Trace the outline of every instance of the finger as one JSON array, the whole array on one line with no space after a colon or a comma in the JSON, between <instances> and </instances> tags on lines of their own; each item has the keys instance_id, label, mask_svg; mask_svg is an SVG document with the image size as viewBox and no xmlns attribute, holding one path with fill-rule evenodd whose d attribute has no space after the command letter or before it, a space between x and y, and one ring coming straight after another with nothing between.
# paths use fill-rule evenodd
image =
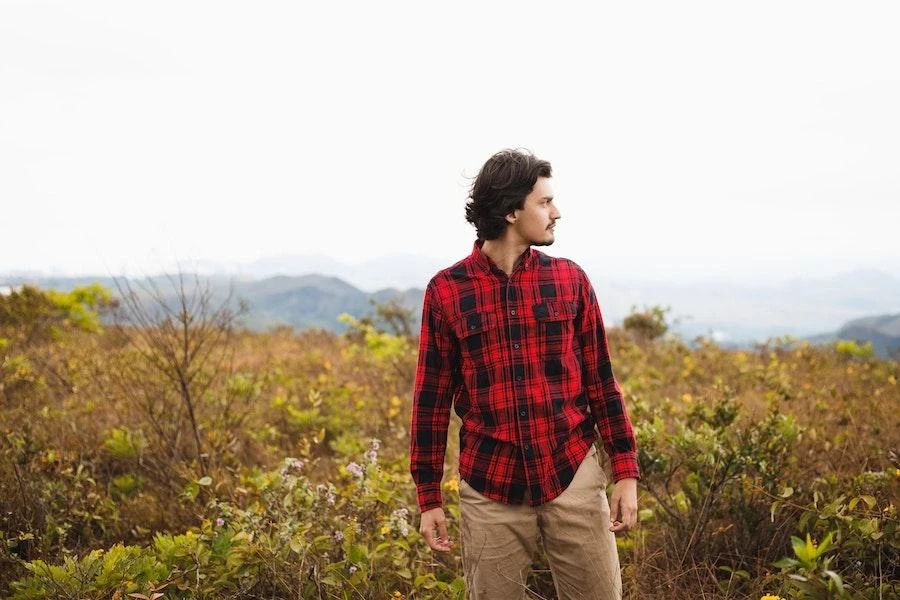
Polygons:
<instances>
[{"instance_id":1,"label":"finger","mask_svg":"<svg viewBox=\"0 0 900 600\"><path fill-rule=\"evenodd\" d=\"M621 521L620 508L621 503L619 497L614 493L611 499L610 504L610 523L613 524L617 522Z\"/></svg>"},{"instance_id":2,"label":"finger","mask_svg":"<svg viewBox=\"0 0 900 600\"><path fill-rule=\"evenodd\" d=\"M428 527L423 523L422 528L421 526L420 531L429 547L435 548L434 531L433 527Z\"/></svg>"},{"instance_id":3,"label":"finger","mask_svg":"<svg viewBox=\"0 0 900 600\"><path fill-rule=\"evenodd\" d=\"M609 529L612 532L617 533L625 531L629 529L628 525L624 522L618 521L618 520L613 522Z\"/></svg>"},{"instance_id":4,"label":"finger","mask_svg":"<svg viewBox=\"0 0 900 600\"><path fill-rule=\"evenodd\" d=\"M437 524L438 528L438 535L437 542L439 546L438 550L446 552L452 548L453 544L449 537L445 521L442 521Z\"/></svg>"},{"instance_id":5,"label":"finger","mask_svg":"<svg viewBox=\"0 0 900 600\"><path fill-rule=\"evenodd\" d=\"M625 512L623 521L627 524L628 528L632 528L636 525L637 521L637 506L629 506Z\"/></svg>"},{"instance_id":6,"label":"finger","mask_svg":"<svg viewBox=\"0 0 900 600\"><path fill-rule=\"evenodd\" d=\"M447 552L452 548L452 543L447 538L446 525L443 520L439 523L432 522L427 524L423 523L421 532L427 543L432 550L443 552ZM436 534L437 527L437 536Z\"/></svg>"}]
</instances>

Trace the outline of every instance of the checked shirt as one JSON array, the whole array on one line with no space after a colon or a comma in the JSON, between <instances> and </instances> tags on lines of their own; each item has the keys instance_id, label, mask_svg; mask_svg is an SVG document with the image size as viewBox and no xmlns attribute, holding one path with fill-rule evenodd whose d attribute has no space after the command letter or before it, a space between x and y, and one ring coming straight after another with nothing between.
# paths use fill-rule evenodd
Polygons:
<instances>
[{"instance_id":1,"label":"checked shirt","mask_svg":"<svg viewBox=\"0 0 900 600\"><path fill-rule=\"evenodd\" d=\"M530 247L509 277L481 251L481 242L477 242L470 256L434 276L426 288L412 412L411 470L417 489L419 506L423 512L443 505L441 488L451 406L461 418L459 476L483 496L506 503L545 504L565 491L598 433L611 460L614 480L639 476L635 441L620 387L613 374L601 312L592 287L585 273L572 261L551 257Z\"/></svg>"}]
</instances>

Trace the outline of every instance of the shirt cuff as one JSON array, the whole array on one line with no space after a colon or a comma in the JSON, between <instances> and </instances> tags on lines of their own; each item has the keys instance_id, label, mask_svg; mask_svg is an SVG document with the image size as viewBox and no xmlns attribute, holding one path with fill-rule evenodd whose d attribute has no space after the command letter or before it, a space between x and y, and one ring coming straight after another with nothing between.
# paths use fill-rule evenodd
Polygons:
<instances>
[{"instance_id":1,"label":"shirt cuff","mask_svg":"<svg viewBox=\"0 0 900 600\"><path fill-rule=\"evenodd\" d=\"M417 487L418 504L421 512L425 512L432 509L443 507L443 500L440 483L435 483L431 484L422 484Z\"/></svg>"},{"instance_id":2,"label":"shirt cuff","mask_svg":"<svg viewBox=\"0 0 900 600\"><path fill-rule=\"evenodd\" d=\"M640 474L636 452L620 452L610 457L614 483L620 480L629 478L640 479Z\"/></svg>"}]
</instances>

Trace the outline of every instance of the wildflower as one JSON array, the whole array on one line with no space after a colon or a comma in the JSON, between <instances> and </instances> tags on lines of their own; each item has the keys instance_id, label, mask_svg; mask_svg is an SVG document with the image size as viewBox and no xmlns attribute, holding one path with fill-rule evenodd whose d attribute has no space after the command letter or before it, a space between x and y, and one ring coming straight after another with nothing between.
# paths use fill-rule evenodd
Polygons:
<instances>
[{"instance_id":1,"label":"wildflower","mask_svg":"<svg viewBox=\"0 0 900 600\"><path fill-rule=\"evenodd\" d=\"M452 478L446 482L443 487L447 491L459 492L459 480L456 478Z\"/></svg>"},{"instance_id":2,"label":"wildflower","mask_svg":"<svg viewBox=\"0 0 900 600\"><path fill-rule=\"evenodd\" d=\"M217 518L215 522L215 526L220 528L224 526L225 522L223 518L219 517L220 518Z\"/></svg>"},{"instance_id":3,"label":"wildflower","mask_svg":"<svg viewBox=\"0 0 900 600\"><path fill-rule=\"evenodd\" d=\"M339 543L343 541L344 537L343 531L339 531L335 530L333 534L333 540L337 543Z\"/></svg>"},{"instance_id":4,"label":"wildflower","mask_svg":"<svg viewBox=\"0 0 900 600\"><path fill-rule=\"evenodd\" d=\"M379 450L380 448L380 440L377 438L372 438L370 442L370 448L375 451Z\"/></svg>"},{"instance_id":5,"label":"wildflower","mask_svg":"<svg viewBox=\"0 0 900 600\"><path fill-rule=\"evenodd\" d=\"M691 394L689 393L684 393L682 396L682 401L685 403L691 403L693 399Z\"/></svg>"},{"instance_id":6,"label":"wildflower","mask_svg":"<svg viewBox=\"0 0 900 600\"><path fill-rule=\"evenodd\" d=\"M362 466L355 462L352 462L346 465L347 471L357 478L362 479L364 476L364 470Z\"/></svg>"},{"instance_id":7,"label":"wildflower","mask_svg":"<svg viewBox=\"0 0 900 600\"><path fill-rule=\"evenodd\" d=\"M355 565L350 565L348 571L349 569L349 573L351 574L355 573L358 569L359 568Z\"/></svg>"},{"instance_id":8,"label":"wildflower","mask_svg":"<svg viewBox=\"0 0 900 600\"><path fill-rule=\"evenodd\" d=\"M381 527L380 532L382 535L386 535L390 533L391 529L389 525L385 525Z\"/></svg>"},{"instance_id":9,"label":"wildflower","mask_svg":"<svg viewBox=\"0 0 900 600\"><path fill-rule=\"evenodd\" d=\"M364 453L364 457L369 463L374 464L377 462L377 452L371 448Z\"/></svg>"},{"instance_id":10,"label":"wildflower","mask_svg":"<svg viewBox=\"0 0 900 600\"><path fill-rule=\"evenodd\" d=\"M761 597L760 600L785 600L780 597L781 596L771 595L767 594Z\"/></svg>"},{"instance_id":11,"label":"wildflower","mask_svg":"<svg viewBox=\"0 0 900 600\"><path fill-rule=\"evenodd\" d=\"M391 595L389 600L404 600L405 596L400 592L395 590Z\"/></svg>"},{"instance_id":12,"label":"wildflower","mask_svg":"<svg viewBox=\"0 0 900 600\"><path fill-rule=\"evenodd\" d=\"M393 396L390 401L390 407L387 414L389 418L393 418L399 415L401 403L401 399L397 396Z\"/></svg>"}]
</instances>

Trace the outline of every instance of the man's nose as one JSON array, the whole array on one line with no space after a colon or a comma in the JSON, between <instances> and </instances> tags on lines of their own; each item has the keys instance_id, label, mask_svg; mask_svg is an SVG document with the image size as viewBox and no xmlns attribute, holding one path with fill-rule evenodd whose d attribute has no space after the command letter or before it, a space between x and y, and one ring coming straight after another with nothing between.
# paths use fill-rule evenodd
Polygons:
<instances>
[{"instance_id":1,"label":"man's nose","mask_svg":"<svg viewBox=\"0 0 900 600\"><path fill-rule=\"evenodd\" d=\"M551 213L551 217L555 220L561 218L561 214L558 208L554 205Z\"/></svg>"}]
</instances>

